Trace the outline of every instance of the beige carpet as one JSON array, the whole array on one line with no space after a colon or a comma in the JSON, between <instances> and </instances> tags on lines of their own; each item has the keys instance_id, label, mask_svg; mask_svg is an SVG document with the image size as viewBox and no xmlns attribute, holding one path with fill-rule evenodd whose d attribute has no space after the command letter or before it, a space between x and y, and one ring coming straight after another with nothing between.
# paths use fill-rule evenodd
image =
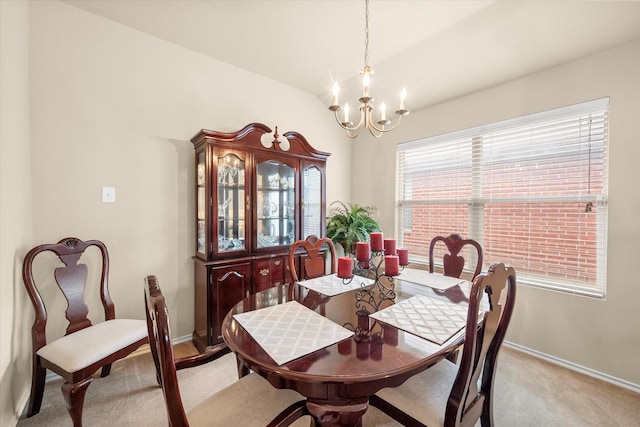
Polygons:
<instances>
[{"instance_id":1,"label":"beige carpet","mask_svg":"<svg viewBox=\"0 0 640 427\"><path fill-rule=\"evenodd\" d=\"M640 395L554 365L509 348L503 348L500 358L496 384L494 408L496 427L590 427L631 427L640 426ZM85 427L118 426L167 426L166 414L162 394L156 383L153 365L149 354L143 354L114 364L110 377L94 379L87 392L83 419ZM229 354L205 366L179 371L179 378L184 404L187 409L195 405L212 393L236 380L235 357ZM19 421L18 427L36 426L59 427L71 425L60 390L60 381L47 383L42 408L37 416ZM374 408L369 408L363 422L365 426L393 427L399 425Z\"/></svg>"}]
</instances>

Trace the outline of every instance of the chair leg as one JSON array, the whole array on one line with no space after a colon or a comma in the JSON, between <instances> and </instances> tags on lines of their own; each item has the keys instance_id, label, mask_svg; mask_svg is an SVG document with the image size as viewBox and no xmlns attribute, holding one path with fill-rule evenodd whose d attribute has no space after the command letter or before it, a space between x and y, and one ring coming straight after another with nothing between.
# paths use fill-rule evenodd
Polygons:
<instances>
[{"instance_id":1,"label":"chair leg","mask_svg":"<svg viewBox=\"0 0 640 427\"><path fill-rule=\"evenodd\" d=\"M84 400L87 389L93 378L89 377L77 383L72 384L65 382L61 387L68 411L72 419L74 427L82 427L82 416Z\"/></svg>"},{"instance_id":2,"label":"chair leg","mask_svg":"<svg viewBox=\"0 0 640 427\"><path fill-rule=\"evenodd\" d=\"M46 373L46 369L38 365L36 361L34 361L33 368L31 389L27 414L27 418L39 413L42 403L45 385Z\"/></svg>"},{"instance_id":3,"label":"chair leg","mask_svg":"<svg viewBox=\"0 0 640 427\"><path fill-rule=\"evenodd\" d=\"M249 374L250 374L250 369L245 365L241 362L241 360L236 357L237 366L238 372L238 378L240 379Z\"/></svg>"},{"instance_id":4,"label":"chair leg","mask_svg":"<svg viewBox=\"0 0 640 427\"><path fill-rule=\"evenodd\" d=\"M111 370L112 364L107 364L102 367L100 377L105 377L109 375Z\"/></svg>"},{"instance_id":5,"label":"chair leg","mask_svg":"<svg viewBox=\"0 0 640 427\"><path fill-rule=\"evenodd\" d=\"M483 410L480 419L482 427L494 427L494 420L492 406L492 397L490 392L487 396L486 394L483 404Z\"/></svg>"},{"instance_id":6,"label":"chair leg","mask_svg":"<svg viewBox=\"0 0 640 427\"><path fill-rule=\"evenodd\" d=\"M301 400L292 404L278 414L278 416L271 421L266 427L275 427L288 426L300 418L304 416L310 416L310 426L316 424L306 407L306 400Z\"/></svg>"},{"instance_id":7,"label":"chair leg","mask_svg":"<svg viewBox=\"0 0 640 427\"><path fill-rule=\"evenodd\" d=\"M457 364L459 354L459 350L456 350L451 353L449 353L446 357L446 359L455 364Z\"/></svg>"}]
</instances>

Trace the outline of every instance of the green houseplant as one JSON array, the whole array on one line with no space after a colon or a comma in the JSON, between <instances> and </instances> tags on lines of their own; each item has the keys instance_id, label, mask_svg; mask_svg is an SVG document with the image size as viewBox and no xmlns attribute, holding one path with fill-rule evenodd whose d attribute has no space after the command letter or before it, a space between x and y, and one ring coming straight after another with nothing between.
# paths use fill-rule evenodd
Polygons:
<instances>
[{"instance_id":1,"label":"green houseplant","mask_svg":"<svg viewBox=\"0 0 640 427\"><path fill-rule=\"evenodd\" d=\"M335 244L339 244L344 248L345 254L355 253L355 243L362 241L369 241L369 233L373 232L380 231L380 227L377 221L372 217L377 211L376 206L361 206L354 204L337 201L330 203L332 207L327 220L326 234Z\"/></svg>"}]
</instances>

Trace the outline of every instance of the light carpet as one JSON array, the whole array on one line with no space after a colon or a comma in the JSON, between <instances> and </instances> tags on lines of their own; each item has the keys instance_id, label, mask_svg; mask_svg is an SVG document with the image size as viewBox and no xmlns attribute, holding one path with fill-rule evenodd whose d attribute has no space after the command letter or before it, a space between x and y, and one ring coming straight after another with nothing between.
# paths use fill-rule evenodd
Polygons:
<instances>
[{"instance_id":1,"label":"light carpet","mask_svg":"<svg viewBox=\"0 0 640 427\"><path fill-rule=\"evenodd\" d=\"M569 370L504 346L501 352L496 380L494 407L496 427L611 427L640 427L640 395L630 391ZM86 427L116 426L168 426L162 392L156 383L154 366L150 354L142 354L115 363L109 376L105 378L96 377L88 389L84 407L83 422ZM228 354L213 362L199 367L178 371L179 381L185 408L189 409L216 391L237 380L235 356ZM28 419L21 419L17 427L37 426L67 427L72 425L60 391L61 380L47 383L41 413ZM364 426L391 427L400 425L371 406L363 419Z\"/></svg>"}]
</instances>

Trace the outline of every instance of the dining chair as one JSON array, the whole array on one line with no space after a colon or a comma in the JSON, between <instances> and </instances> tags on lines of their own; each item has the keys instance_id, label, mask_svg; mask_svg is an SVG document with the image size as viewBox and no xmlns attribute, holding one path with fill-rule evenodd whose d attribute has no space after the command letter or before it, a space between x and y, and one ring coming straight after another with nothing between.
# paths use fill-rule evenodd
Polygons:
<instances>
[{"instance_id":1,"label":"dining chair","mask_svg":"<svg viewBox=\"0 0 640 427\"><path fill-rule=\"evenodd\" d=\"M287 389L276 389L266 379L255 373L250 373L229 386L215 393L186 413L183 405L178 381L177 370L199 366L215 360L227 352L221 351L208 351L187 358L175 359L172 343L167 306L156 276L150 275L145 278L146 319L152 333L149 337L150 345L155 348L159 363L161 376L161 386L163 393L170 427L207 426L215 426L272 427L293 425L297 427L312 425L312 418L307 411L305 398L295 391Z\"/></svg>"},{"instance_id":2,"label":"dining chair","mask_svg":"<svg viewBox=\"0 0 640 427\"><path fill-rule=\"evenodd\" d=\"M33 248L26 255L23 264L23 280L35 311L35 318L32 328L32 381L27 414L27 418L38 414L42 404L47 368L66 380L61 388L73 425L77 427L82 425L82 416L85 394L95 372L101 369L101 377L108 376L112 363L130 354L143 344L148 343L148 334L144 320L116 318L114 305L110 297L108 286L109 258L106 246L98 240L82 241L73 237L61 239L57 244L44 244ZM47 328L48 319L54 322L55 308L60 308L59 318L66 317L67 326L63 336L53 337L55 327ZM105 321L95 321L96 313L90 312L85 295L99 295ZM57 288L53 285L51 277L52 257L37 256L48 251L56 255L53 273ZM59 300L60 290L66 300L66 304L55 304ZM94 255L93 247L99 249L100 261Z\"/></svg>"},{"instance_id":3,"label":"dining chair","mask_svg":"<svg viewBox=\"0 0 640 427\"><path fill-rule=\"evenodd\" d=\"M459 255L461 251L467 245L475 248L476 252L476 265L471 281L481 272L483 264L483 251L481 245L476 241L472 239L463 239L458 233L453 233L448 236L436 236L431 240L429 250L429 272L434 273L434 254L436 250L436 246L438 242L443 242L449 252L444 254L443 259L444 276L461 277L465 264L465 258Z\"/></svg>"},{"instance_id":4,"label":"dining chair","mask_svg":"<svg viewBox=\"0 0 640 427\"><path fill-rule=\"evenodd\" d=\"M499 263L491 266L486 274L481 274L476 277L471 288L462 357L459 366L445 359L424 371L412 377L398 387L382 389L369 400L371 404L406 426L428 426L433 427L474 426L480 418L482 427L489 427L494 425L492 402L493 398L493 388L499 352L514 308L516 292L516 274L514 269ZM487 311L480 312L481 300L486 295L488 300Z\"/></svg>"},{"instance_id":5,"label":"dining chair","mask_svg":"<svg viewBox=\"0 0 640 427\"><path fill-rule=\"evenodd\" d=\"M319 237L315 235L310 235L304 240L295 241L290 247L289 254L289 266L293 281L316 278L327 274L327 267L325 251L322 250L325 244L328 247L330 260L330 274L336 273L336 251L333 242L327 237ZM296 267L296 257L298 252L302 253L300 260L300 273Z\"/></svg>"}]
</instances>

